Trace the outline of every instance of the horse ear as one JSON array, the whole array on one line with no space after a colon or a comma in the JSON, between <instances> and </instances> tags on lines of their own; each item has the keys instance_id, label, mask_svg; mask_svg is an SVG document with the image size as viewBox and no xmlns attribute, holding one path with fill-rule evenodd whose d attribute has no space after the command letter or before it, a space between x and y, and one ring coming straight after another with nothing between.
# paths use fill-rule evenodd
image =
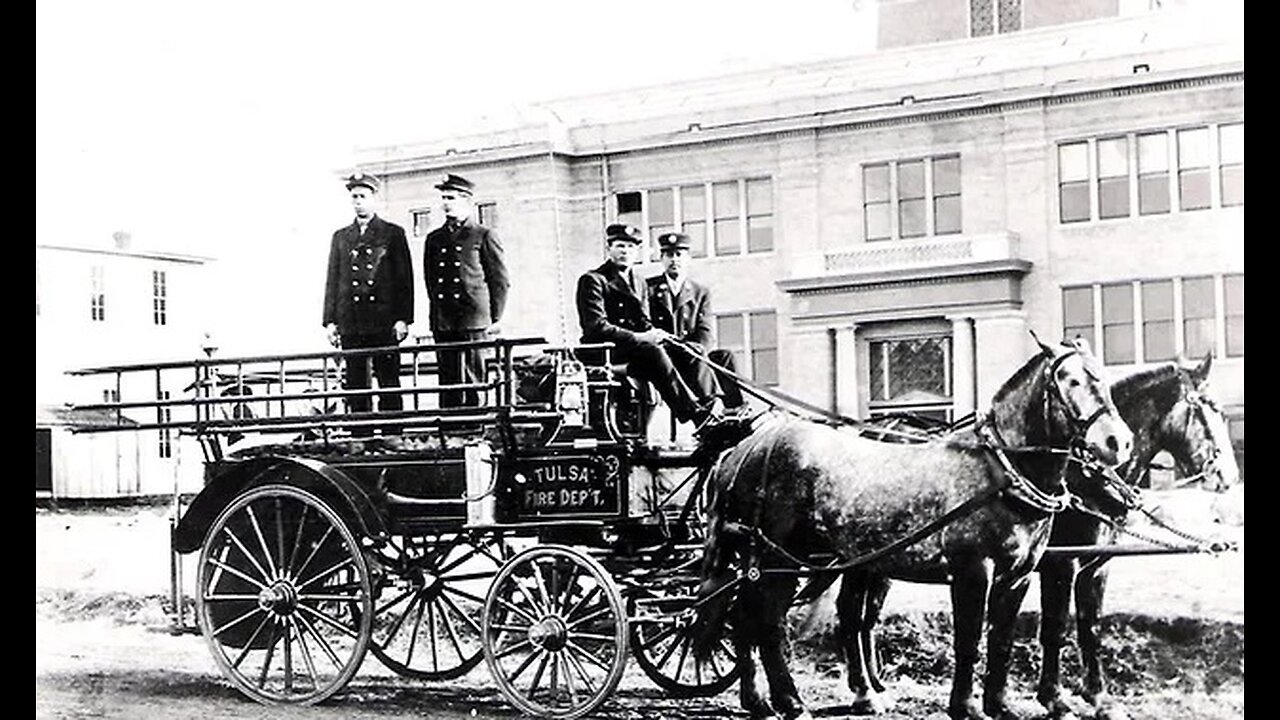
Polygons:
<instances>
[{"instance_id":1,"label":"horse ear","mask_svg":"<svg viewBox=\"0 0 1280 720\"><path fill-rule=\"evenodd\" d=\"M1054 353L1053 348L1041 341L1033 329L1028 328L1028 331L1037 344L1040 348L1042 353L1048 356L1052 357Z\"/></svg>"},{"instance_id":2,"label":"horse ear","mask_svg":"<svg viewBox=\"0 0 1280 720\"><path fill-rule=\"evenodd\" d=\"M1207 381L1212 364L1213 355L1211 351L1206 353L1204 358L1197 367L1190 371L1191 376L1197 386L1203 385Z\"/></svg>"},{"instance_id":3,"label":"horse ear","mask_svg":"<svg viewBox=\"0 0 1280 720\"><path fill-rule=\"evenodd\" d=\"M1070 343L1079 350L1090 355L1093 355L1091 347L1087 339L1082 336L1078 335L1071 339Z\"/></svg>"}]
</instances>

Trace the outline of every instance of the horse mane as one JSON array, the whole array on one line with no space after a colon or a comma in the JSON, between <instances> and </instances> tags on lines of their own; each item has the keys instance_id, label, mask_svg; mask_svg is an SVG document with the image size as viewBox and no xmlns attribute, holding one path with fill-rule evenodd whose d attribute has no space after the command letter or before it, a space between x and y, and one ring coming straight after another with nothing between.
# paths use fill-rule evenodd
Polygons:
<instances>
[{"instance_id":1,"label":"horse mane","mask_svg":"<svg viewBox=\"0 0 1280 720\"><path fill-rule=\"evenodd\" d=\"M1045 361L1046 357L1042 353L1038 353L1029 359L1007 380L1000 387L993 396L993 404L1001 402L1015 388L1019 387L1028 380L1028 376L1039 369L1039 365Z\"/></svg>"},{"instance_id":2,"label":"horse mane","mask_svg":"<svg viewBox=\"0 0 1280 720\"><path fill-rule=\"evenodd\" d=\"M1120 379L1112 384L1112 397L1118 408L1123 410L1140 400L1152 403L1160 413L1168 412L1182 397L1186 378L1185 371L1176 364L1168 363L1156 367L1140 371Z\"/></svg>"}]
</instances>

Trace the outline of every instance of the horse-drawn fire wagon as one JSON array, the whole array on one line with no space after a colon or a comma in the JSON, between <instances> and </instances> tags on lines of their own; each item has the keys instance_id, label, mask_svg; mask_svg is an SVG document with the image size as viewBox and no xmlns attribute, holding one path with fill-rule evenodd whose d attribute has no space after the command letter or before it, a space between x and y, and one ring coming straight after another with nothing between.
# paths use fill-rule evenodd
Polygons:
<instances>
[{"instance_id":1,"label":"horse-drawn fire wagon","mask_svg":"<svg viewBox=\"0 0 1280 720\"><path fill-rule=\"evenodd\" d=\"M782 576L810 576L808 599L842 575L850 593L880 596L898 569L879 560L899 556L930 572L981 550L964 537L997 538L1005 530L1023 544L1010 562L1022 581L1045 551L1049 533L1022 531L1070 507L1084 509L1064 483L1068 466L1097 465L1076 453L1086 448L1114 464L1130 454L1127 421L1174 429L1167 440L1144 434L1151 448L1164 444L1201 476L1223 477L1219 414L1176 367L1134 389L1136 394L1166 393L1160 415L1121 418L1086 346L1046 346L998 392L992 410L969 429L861 424L772 392L836 427L815 431L767 412L727 419L686 443L669 422L651 431L656 399L611 362L609 345L558 347L530 338L94 368L73 373L116 385L110 402L82 405L133 420L84 430L181 432L194 437L204 453L204 488L175 518L172 552L198 555L194 581L196 621L222 674L246 696L266 704L310 704L326 699L347 685L369 652L397 674L425 680L456 679L484 661L504 698L526 713L549 718L581 718L612 695L631 655L647 676L671 694L716 695L743 677L752 680L751 647L759 647L772 685L780 671L775 637L761 645L746 620L778 621L723 612L708 629L708 602L759 592ZM435 351L476 346L491 354L486 381L464 386L435 383ZM387 351L400 354L402 388L343 389L343 363L365 363ZM876 617L844 618L853 623L850 672L871 695L879 684L872 633ZM401 394L404 410L336 411L345 399ZM838 523L862 512L861 534L797 523L793 510L804 507L806 516ZM436 396L459 388L481 391L480 406L441 409ZM727 564L702 559L706 549L733 547L739 563L726 581ZM786 591L765 603L776 616L792 603L796 584L782 581ZM1114 474L1095 486L1121 491L1122 512L1135 506ZM752 681L743 683L743 703L763 712ZM174 577L174 605L181 625L183 582ZM1059 555L1107 554L1101 546L1076 547ZM1013 617L989 618L1008 633ZM853 439L839 433L841 425L859 425ZM719 509L706 514L718 487ZM998 554L1019 543L996 542Z\"/></svg>"}]
</instances>

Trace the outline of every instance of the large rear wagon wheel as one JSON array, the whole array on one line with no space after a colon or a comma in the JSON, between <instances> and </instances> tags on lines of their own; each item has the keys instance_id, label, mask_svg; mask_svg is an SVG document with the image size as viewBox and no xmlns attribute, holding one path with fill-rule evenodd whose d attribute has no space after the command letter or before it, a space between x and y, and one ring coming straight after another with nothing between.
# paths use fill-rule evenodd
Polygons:
<instances>
[{"instance_id":1,"label":"large rear wagon wheel","mask_svg":"<svg viewBox=\"0 0 1280 720\"><path fill-rule=\"evenodd\" d=\"M245 695L263 704L312 704L325 699L344 687L359 668L369 642L372 601L368 566L358 543L342 518L323 500L311 493L290 485L264 485L243 493L216 518L208 533L199 560L196 597L198 622L221 672Z\"/></svg>"},{"instance_id":2,"label":"large rear wagon wheel","mask_svg":"<svg viewBox=\"0 0 1280 720\"><path fill-rule=\"evenodd\" d=\"M458 533L420 537L406 537L392 543L391 549L395 556L388 568L389 576L375 607L370 649L381 662L400 675L425 680L446 680L464 676L483 659L481 619L485 595L508 554L501 538L473 538Z\"/></svg>"},{"instance_id":3,"label":"large rear wagon wheel","mask_svg":"<svg viewBox=\"0 0 1280 720\"><path fill-rule=\"evenodd\" d=\"M627 659L627 623L622 599L615 583L596 560L565 546L545 545L528 549L506 563L491 587L484 606L483 631L485 657L493 677L503 695L521 711L538 717L572 720L591 712L611 695L621 679Z\"/></svg>"}]
</instances>

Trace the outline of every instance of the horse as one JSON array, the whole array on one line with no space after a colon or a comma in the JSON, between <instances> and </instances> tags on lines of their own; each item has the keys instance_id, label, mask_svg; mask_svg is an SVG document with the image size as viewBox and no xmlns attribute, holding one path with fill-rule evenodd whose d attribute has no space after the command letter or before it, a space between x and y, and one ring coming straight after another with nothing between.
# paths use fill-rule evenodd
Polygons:
<instances>
[{"instance_id":1,"label":"horse","mask_svg":"<svg viewBox=\"0 0 1280 720\"><path fill-rule=\"evenodd\" d=\"M1124 479L1134 487L1157 453L1168 452L1182 475L1203 480L1205 489L1221 493L1239 480L1239 474L1223 414L1205 390L1212 359L1210 354L1197 366L1189 369L1173 362L1137 372L1113 383L1113 398L1121 414L1134 433L1134 451ZM1108 572L1105 557L1048 557L1040 562L1041 613L1040 640L1043 657L1036 698L1055 716L1067 712L1060 687L1060 652L1064 643L1072 591L1075 595L1077 634L1084 674L1084 699L1111 718L1124 717L1123 710L1108 699L1098 652L1101 641L1097 629ZM1049 546L1082 546L1112 544L1118 535L1114 525L1092 514L1069 509L1055 519ZM1115 518L1128 508L1098 508Z\"/></svg>"},{"instance_id":2,"label":"horse","mask_svg":"<svg viewBox=\"0 0 1280 720\"><path fill-rule=\"evenodd\" d=\"M1100 366L1082 340L1051 347L1037 341L1041 348L996 392L991 409L975 427L950 434L942 441L919 444L884 443L860 437L856 428L839 428L800 418L776 416L721 457L710 478L708 524L693 633L696 656L705 657L713 647L724 618L733 612L733 640L738 658L741 705L752 718L809 718L788 667L789 645L785 620L797 583L796 564L818 553L833 553L846 562L822 567L829 574L864 576L843 584L838 603L841 643L849 669L850 687L862 702L867 699L858 624L862 611L845 587L854 588L889 577L950 585L955 624L955 667L949 705L951 718L986 718L984 711L1010 718L1006 687L1014 620L1033 570L1048 543L1052 514L1066 505L1061 483L1068 448L1080 445L1106 466L1115 466L1129 459L1132 436L1113 403ZM971 698L983 618L989 615L988 659L982 704ZM757 648L769 683L770 701L764 700L756 687L753 648ZM744 583L731 566L736 555L747 565Z\"/></svg>"}]
</instances>

